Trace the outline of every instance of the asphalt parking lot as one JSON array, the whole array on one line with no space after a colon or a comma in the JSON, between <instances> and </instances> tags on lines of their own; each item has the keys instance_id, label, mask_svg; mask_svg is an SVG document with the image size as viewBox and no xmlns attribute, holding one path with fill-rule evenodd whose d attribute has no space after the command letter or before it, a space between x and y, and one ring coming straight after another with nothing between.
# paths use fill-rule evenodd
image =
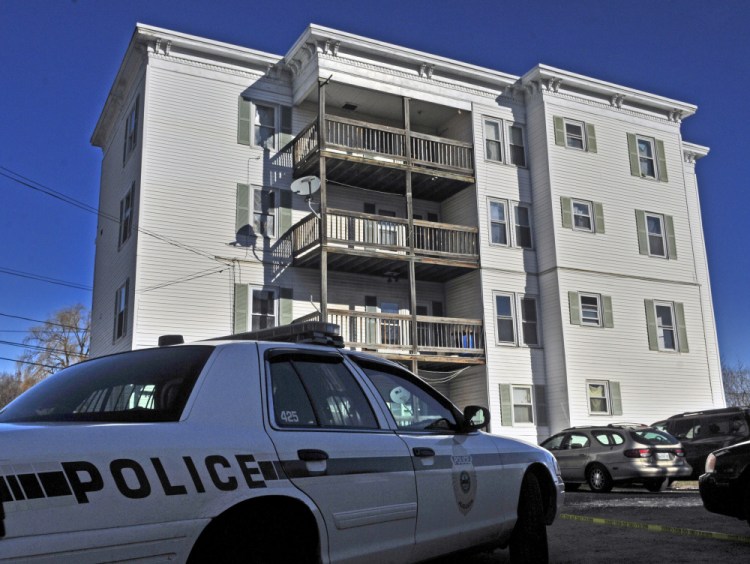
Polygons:
<instances>
[{"instance_id":1,"label":"asphalt parking lot","mask_svg":"<svg viewBox=\"0 0 750 564\"><path fill-rule=\"evenodd\" d=\"M750 527L747 522L710 513L703 508L696 482L677 482L673 488L657 493L650 493L642 488L616 488L608 494L593 494L584 487L577 492L566 492L566 504L558 514L558 518L548 530L550 563L629 563L638 562L737 563L750 561ZM467 564L496 564L509 562L508 550L499 550L489 554L482 554L460 559Z\"/></svg>"}]
</instances>

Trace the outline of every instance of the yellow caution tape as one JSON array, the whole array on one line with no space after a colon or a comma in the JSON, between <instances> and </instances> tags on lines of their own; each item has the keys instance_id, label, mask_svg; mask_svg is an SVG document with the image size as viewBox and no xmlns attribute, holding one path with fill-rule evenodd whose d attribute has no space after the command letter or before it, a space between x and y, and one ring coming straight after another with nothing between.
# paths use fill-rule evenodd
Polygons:
<instances>
[{"instance_id":1,"label":"yellow caution tape","mask_svg":"<svg viewBox=\"0 0 750 564\"><path fill-rule=\"evenodd\" d=\"M750 543L750 537L738 535L705 531L675 527L611 519L600 518L569 514L560 514L559 517L565 520L578 521L604 525L609 525L624 528L640 529L655 532L663 532L692 537L705 538L733 541L737 542Z\"/></svg>"}]
</instances>

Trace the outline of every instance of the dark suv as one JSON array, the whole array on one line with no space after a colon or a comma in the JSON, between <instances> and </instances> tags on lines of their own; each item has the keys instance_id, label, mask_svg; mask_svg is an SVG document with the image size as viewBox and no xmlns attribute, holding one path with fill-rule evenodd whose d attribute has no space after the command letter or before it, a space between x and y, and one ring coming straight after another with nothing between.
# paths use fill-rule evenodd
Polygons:
<instances>
[{"instance_id":1,"label":"dark suv","mask_svg":"<svg viewBox=\"0 0 750 564\"><path fill-rule=\"evenodd\" d=\"M686 459L693 469L693 478L697 479L699 475L703 473L707 457L712 451L750 439L750 407L731 407L725 408L678 414L652 425L673 435L679 439L685 451Z\"/></svg>"}]
</instances>

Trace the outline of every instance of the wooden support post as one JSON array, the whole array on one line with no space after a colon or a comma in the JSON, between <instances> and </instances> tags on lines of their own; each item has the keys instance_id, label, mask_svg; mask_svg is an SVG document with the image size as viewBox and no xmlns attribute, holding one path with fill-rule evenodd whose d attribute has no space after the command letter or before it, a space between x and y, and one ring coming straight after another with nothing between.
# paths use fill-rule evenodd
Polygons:
<instances>
[{"instance_id":1,"label":"wooden support post","mask_svg":"<svg viewBox=\"0 0 750 564\"><path fill-rule=\"evenodd\" d=\"M320 242L321 246L320 263L320 303L321 321L328 322L328 287L327 250L328 246L327 225L327 182L326 159L323 155L326 141L326 114L325 107L326 99L325 95L327 81L319 81L318 95L319 99L318 110L318 138L320 185Z\"/></svg>"}]
</instances>

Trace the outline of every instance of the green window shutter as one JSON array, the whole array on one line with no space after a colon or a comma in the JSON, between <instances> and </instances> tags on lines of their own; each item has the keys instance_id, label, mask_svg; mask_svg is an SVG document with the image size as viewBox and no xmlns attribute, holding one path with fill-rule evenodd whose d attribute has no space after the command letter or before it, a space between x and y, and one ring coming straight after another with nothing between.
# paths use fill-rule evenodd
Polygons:
<instances>
[{"instance_id":1,"label":"green window shutter","mask_svg":"<svg viewBox=\"0 0 750 564\"><path fill-rule=\"evenodd\" d=\"M667 241L667 250L669 259L677 259L676 237L675 234L673 217L668 215L664 215L665 222L665 226Z\"/></svg>"},{"instance_id":2,"label":"green window shutter","mask_svg":"<svg viewBox=\"0 0 750 564\"><path fill-rule=\"evenodd\" d=\"M549 425L545 386L543 385L534 385L534 398L535 406L536 426L547 426Z\"/></svg>"},{"instance_id":3,"label":"green window shutter","mask_svg":"<svg viewBox=\"0 0 750 564\"><path fill-rule=\"evenodd\" d=\"M511 386L507 384L499 384L500 391L501 413L501 426L512 426L512 409Z\"/></svg>"},{"instance_id":4,"label":"green window shutter","mask_svg":"<svg viewBox=\"0 0 750 564\"><path fill-rule=\"evenodd\" d=\"M653 300L646 299L644 300L646 313L647 328L649 347L649 349L654 351L659 350L658 345L658 338L654 304Z\"/></svg>"},{"instance_id":5,"label":"green window shutter","mask_svg":"<svg viewBox=\"0 0 750 564\"><path fill-rule=\"evenodd\" d=\"M247 237L251 235L250 204L250 186L245 184L237 184L236 207L236 222L235 229L237 240L243 237Z\"/></svg>"},{"instance_id":6,"label":"green window shutter","mask_svg":"<svg viewBox=\"0 0 750 564\"><path fill-rule=\"evenodd\" d=\"M620 387L620 383L615 381L609 381L609 388L611 404L611 414L619 416L623 414L622 405L621 392Z\"/></svg>"},{"instance_id":7,"label":"green window shutter","mask_svg":"<svg viewBox=\"0 0 750 564\"><path fill-rule=\"evenodd\" d=\"M561 146L565 146L565 137L564 122L563 118L558 116L553 117L554 128L555 144Z\"/></svg>"},{"instance_id":8,"label":"green window shutter","mask_svg":"<svg viewBox=\"0 0 750 564\"><path fill-rule=\"evenodd\" d=\"M248 285L244 284L234 284L234 333L240 333L248 331Z\"/></svg>"},{"instance_id":9,"label":"green window shutter","mask_svg":"<svg viewBox=\"0 0 750 564\"><path fill-rule=\"evenodd\" d=\"M676 302L675 301L674 306L675 319L677 328L678 344L678 350L685 353L689 352L684 311L684 307L682 303Z\"/></svg>"},{"instance_id":10,"label":"green window shutter","mask_svg":"<svg viewBox=\"0 0 750 564\"><path fill-rule=\"evenodd\" d=\"M279 148L282 148L293 139L292 132L292 108L287 106L281 106L281 122L279 144Z\"/></svg>"},{"instance_id":11,"label":"green window shutter","mask_svg":"<svg viewBox=\"0 0 750 564\"><path fill-rule=\"evenodd\" d=\"M641 210L635 210L639 253L642 255L648 255L648 238L646 224L645 211Z\"/></svg>"},{"instance_id":12,"label":"green window shutter","mask_svg":"<svg viewBox=\"0 0 750 564\"><path fill-rule=\"evenodd\" d=\"M586 124L587 146L587 151L593 153L597 153L597 146L595 128L593 124L588 123Z\"/></svg>"},{"instance_id":13,"label":"green window shutter","mask_svg":"<svg viewBox=\"0 0 750 564\"><path fill-rule=\"evenodd\" d=\"M580 312L580 301L578 292L569 291L568 294L570 314L570 324L581 325Z\"/></svg>"},{"instance_id":14,"label":"green window shutter","mask_svg":"<svg viewBox=\"0 0 750 564\"><path fill-rule=\"evenodd\" d=\"M664 145L663 141L656 139L656 155L658 163L658 180L662 182L668 182L667 166Z\"/></svg>"},{"instance_id":15,"label":"green window shutter","mask_svg":"<svg viewBox=\"0 0 750 564\"><path fill-rule=\"evenodd\" d=\"M561 197L561 201L562 223L563 228L572 228L572 209L571 198L565 197Z\"/></svg>"},{"instance_id":16,"label":"green window shutter","mask_svg":"<svg viewBox=\"0 0 750 564\"><path fill-rule=\"evenodd\" d=\"M237 137L237 144L250 145L252 125L251 118L251 103L240 95L238 102L238 114Z\"/></svg>"},{"instance_id":17,"label":"green window shutter","mask_svg":"<svg viewBox=\"0 0 750 564\"><path fill-rule=\"evenodd\" d=\"M278 236L281 237L285 232L291 228L292 224L292 192L289 190L280 190L280 197L279 220L279 231Z\"/></svg>"},{"instance_id":18,"label":"green window shutter","mask_svg":"<svg viewBox=\"0 0 750 564\"><path fill-rule=\"evenodd\" d=\"M605 233L605 223L603 209L603 204L596 202L593 203L594 211L594 225L596 233Z\"/></svg>"},{"instance_id":19,"label":"green window shutter","mask_svg":"<svg viewBox=\"0 0 750 564\"><path fill-rule=\"evenodd\" d=\"M628 149L630 164L630 169L631 175L641 177L640 168L637 145L636 139L636 135L628 133L627 138Z\"/></svg>"},{"instance_id":20,"label":"green window shutter","mask_svg":"<svg viewBox=\"0 0 750 564\"><path fill-rule=\"evenodd\" d=\"M279 311L280 325L285 325L290 324L293 320L293 288L280 288L280 298Z\"/></svg>"},{"instance_id":21,"label":"green window shutter","mask_svg":"<svg viewBox=\"0 0 750 564\"><path fill-rule=\"evenodd\" d=\"M602 300L603 318L603 327L608 328L613 328L614 326L613 315L612 300L610 296L601 296Z\"/></svg>"}]
</instances>

